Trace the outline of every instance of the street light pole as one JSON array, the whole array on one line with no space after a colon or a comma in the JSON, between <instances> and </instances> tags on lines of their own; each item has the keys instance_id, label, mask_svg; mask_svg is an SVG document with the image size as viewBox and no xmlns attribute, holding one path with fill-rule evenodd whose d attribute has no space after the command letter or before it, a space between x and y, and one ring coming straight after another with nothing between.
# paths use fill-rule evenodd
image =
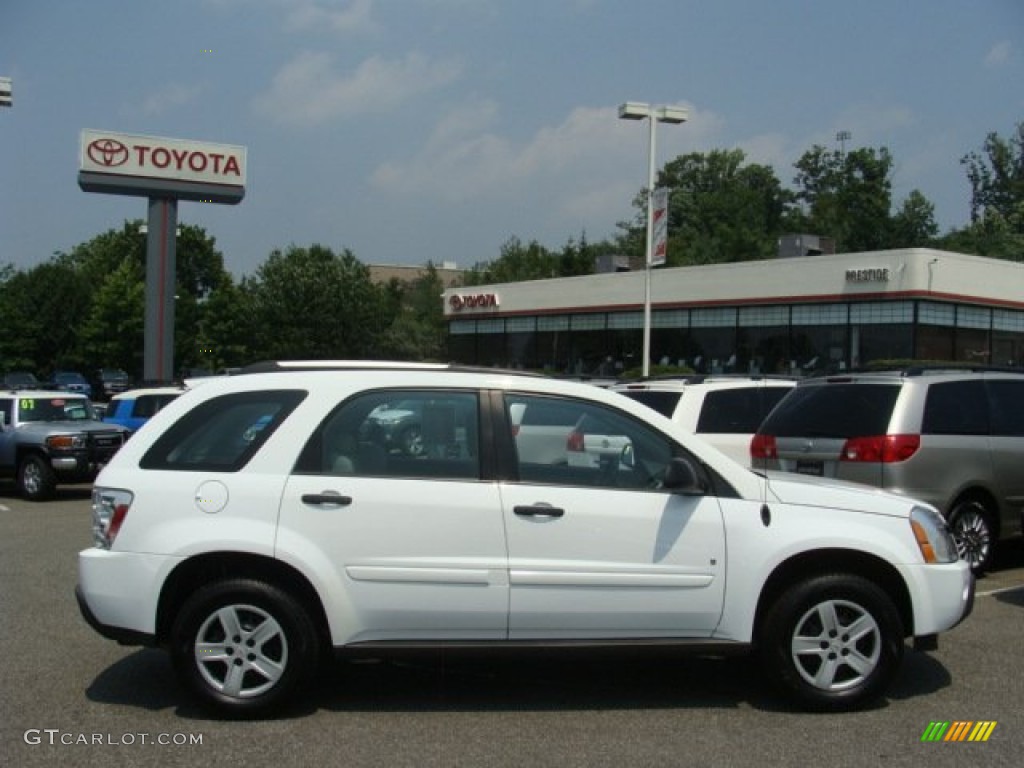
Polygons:
<instances>
[{"instance_id":1,"label":"street light pole","mask_svg":"<svg viewBox=\"0 0 1024 768\"><path fill-rule=\"evenodd\" d=\"M656 123L660 122L678 124L685 122L688 116L687 111L681 107L671 106L656 107L646 103L627 102L619 106L618 114L620 119L640 120L647 119L649 123L649 147L647 193L647 211L645 257L645 284L643 330L642 375L646 378L650 373L651 340L651 275L653 256L654 222L653 217L653 203L656 163Z\"/></svg>"}]
</instances>

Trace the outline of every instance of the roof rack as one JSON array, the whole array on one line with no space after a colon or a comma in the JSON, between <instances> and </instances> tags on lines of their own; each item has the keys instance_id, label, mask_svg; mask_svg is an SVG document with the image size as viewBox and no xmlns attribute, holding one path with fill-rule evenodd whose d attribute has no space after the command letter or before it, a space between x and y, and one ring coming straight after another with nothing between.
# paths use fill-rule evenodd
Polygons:
<instances>
[{"instance_id":1,"label":"roof rack","mask_svg":"<svg viewBox=\"0 0 1024 768\"><path fill-rule=\"evenodd\" d=\"M763 380L772 380L793 381L799 377L783 374L768 374L762 373L752 374L737 372L724 372L719 373L669 374L660 374L632 379L621 379L619 383L642 383L664 381L684 381L688 383L697 384L710 380L737 379L758 381Z\"/></svg>"},{"instance_id":2,"label":"roof rack","mask_svg":"<svg viewBox=\"0 0 1024 768\"><path fill-rule=\"evenodd\" d=\"M467 366L457 364L371 360L312 360L296 361L265 361L254 363L244 367L232 375L244 375L258 373L285 372L398 370L415 371L445 371L471 373L482 373L545 378L543 374L519 370L493 367Z\"/></svg>"},{"instance_id":3,"label":"roof rack","mask_svg":"<svg viewBox=\"0 0 1024 768\"><path fill-rule=\"evenodd\" d=\"M827 377L854 374L897 374L904 377L915 377L928 374L951 373L982 373L987 372L1024 374L1024 368L1011 366L981 365L966 363L947 362L941 363L931 363L870 367L862 367L840 371L825 371L815 374L814 377Z\"/></svg>"}]
</instances>

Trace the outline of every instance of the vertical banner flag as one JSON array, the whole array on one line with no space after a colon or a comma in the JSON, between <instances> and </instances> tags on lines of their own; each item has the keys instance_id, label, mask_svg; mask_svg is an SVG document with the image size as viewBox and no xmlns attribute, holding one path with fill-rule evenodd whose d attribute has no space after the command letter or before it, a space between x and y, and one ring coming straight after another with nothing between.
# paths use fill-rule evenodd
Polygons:
<instances>
[{"instance_id":1,"label":"vertical banner flag","mask_svg":"<svg viewBox=\"0 0 1024 768\"><path fill-rule=\"evenodd\" d=\"M651 260L651 266L665 265L667 256L667 236L668 218L667 213L669 193L669 188L656 188L652 195L653 219L653 240Z\"/></svg>"}]
</instances>

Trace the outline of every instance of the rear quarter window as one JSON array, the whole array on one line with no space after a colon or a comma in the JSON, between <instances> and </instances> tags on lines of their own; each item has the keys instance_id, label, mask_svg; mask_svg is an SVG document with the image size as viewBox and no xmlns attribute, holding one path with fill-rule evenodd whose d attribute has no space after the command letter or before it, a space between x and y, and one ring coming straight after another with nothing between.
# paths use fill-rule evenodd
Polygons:
<instances>
[{"instance_id":1,"label":"rear quarter window","mask_svg":"<svg viewBox=\"0 0 1024 768\"><path fill-rule=\"evenodd\" d=\"M991 430L993 435L1019 437L1024 436L1024 381L996 380L988 382L987 386L991 403Z\"/></svg>"},{"instance_id":2,"label":"rear quarter window","mask_svg":"<svg viewBox=\"0 0 1024 768\"><path fill-rule=\"evenodd\" d=\"M683 393L675 392L640 390L622 390L620 393L649 407L666 417L672 418Z\"/></svg>"},{"instance_id":3,"label":"rear quarter window","mask_svg":"<svg viewBox=\"0 0 1024 768\"><path fill-rule=\"evenodd\" d=\"M696 429L697 433L728 434L751 434L756 432L763 420L789 390L782 387L751 386L708 392L705 397Z\"/></svg>"},{"instance_id":4,"label":"rear quarter window","mask_svg":"<svg viewBox=\"0 0 1024 768\"><path fill-rule=\"evenodd\" d=\"M138 418L150 418L153 416L166 405L177 397L177 394L155 394L153 395L142 395L137 398L133 406L131 416Z\"/></svg>"},{"instance_id":5,"label":"rear quarter window","mask_svg":"<svg viewBox=\"0 0 1024 768\"><path fill-rule=\"evenodd\" d=\"M169 427L144 455L140 463L143 469L234 472L242 468L305 397L307 392L295 390L271 390L228 394L202 402Z\"/></svg>"},{"instance_id":6,"label":"rear quarter window","mask_svg":"<svg viewBox=\"0 0 1024 768\"><path fill-rule=\"evenodd\" d=\"M804 386L799 386L791 390L770 413L758 431L763 434L785 437L827 437L844 438L887 434L894 406L901 390L900 385L851 383Z\"/></svg>"},{"instance_id":7,"label":"rear quarter window","mask_svg":"<svg viewBox=\"0 0 1024 768\"><path fill-rule=\"evenodd\" d=\"M984 382L980 380L936 383L928 386L922 424L922 433L937 435L989 435L988 405Z\"/></svg>"}]
</instances>

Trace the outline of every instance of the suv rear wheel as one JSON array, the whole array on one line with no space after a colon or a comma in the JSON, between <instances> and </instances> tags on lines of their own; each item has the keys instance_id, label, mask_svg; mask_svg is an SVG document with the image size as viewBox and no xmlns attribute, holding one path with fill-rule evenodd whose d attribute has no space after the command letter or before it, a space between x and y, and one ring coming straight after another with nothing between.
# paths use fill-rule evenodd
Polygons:
<instances>
[{"instance_id":1,"label":"suv rear wheel","mask_svg":"<svg viewBox=\"0 0 1024 768\"><path fill-rule=\"evenodd\" d=\"M993 558L994 543L993 516L981 502L975 499L968 499L957 502L950 514L950 529L955 541L960 558L968 562L975 574L980 574L990 566Z\"/></svg>"},{"instance_id":2,"label":"suv rear wheel","mask_svg":"<svg viewBox=\"0 0 1024 768\"><path fill-rule=\"evenodd\" d=\"M293 597L275 586L255 580L235 579L218 582L197 591L182 606L172 629L172 658L183 684L203 701L224 713L251 715L278 707L302 684L309 681L319 662L320 645L316 629L307 612Z\"/></svg>"},{"instance_id":3,"label":"suv rear wheel","mask_svg":"<svg viewBox=\"0 0 1024 768\"><path fill-rule=\"evenodd\" d=\"M760 653L765 672L773 681L799 702L814 709L837 711L856 708L877 697L893 677L903 653L903 628L897 609L887 594L872 582L853 574L829 574L808 579L789 588L767 612L762 634Z\"/></svg>"}]
</instances>

